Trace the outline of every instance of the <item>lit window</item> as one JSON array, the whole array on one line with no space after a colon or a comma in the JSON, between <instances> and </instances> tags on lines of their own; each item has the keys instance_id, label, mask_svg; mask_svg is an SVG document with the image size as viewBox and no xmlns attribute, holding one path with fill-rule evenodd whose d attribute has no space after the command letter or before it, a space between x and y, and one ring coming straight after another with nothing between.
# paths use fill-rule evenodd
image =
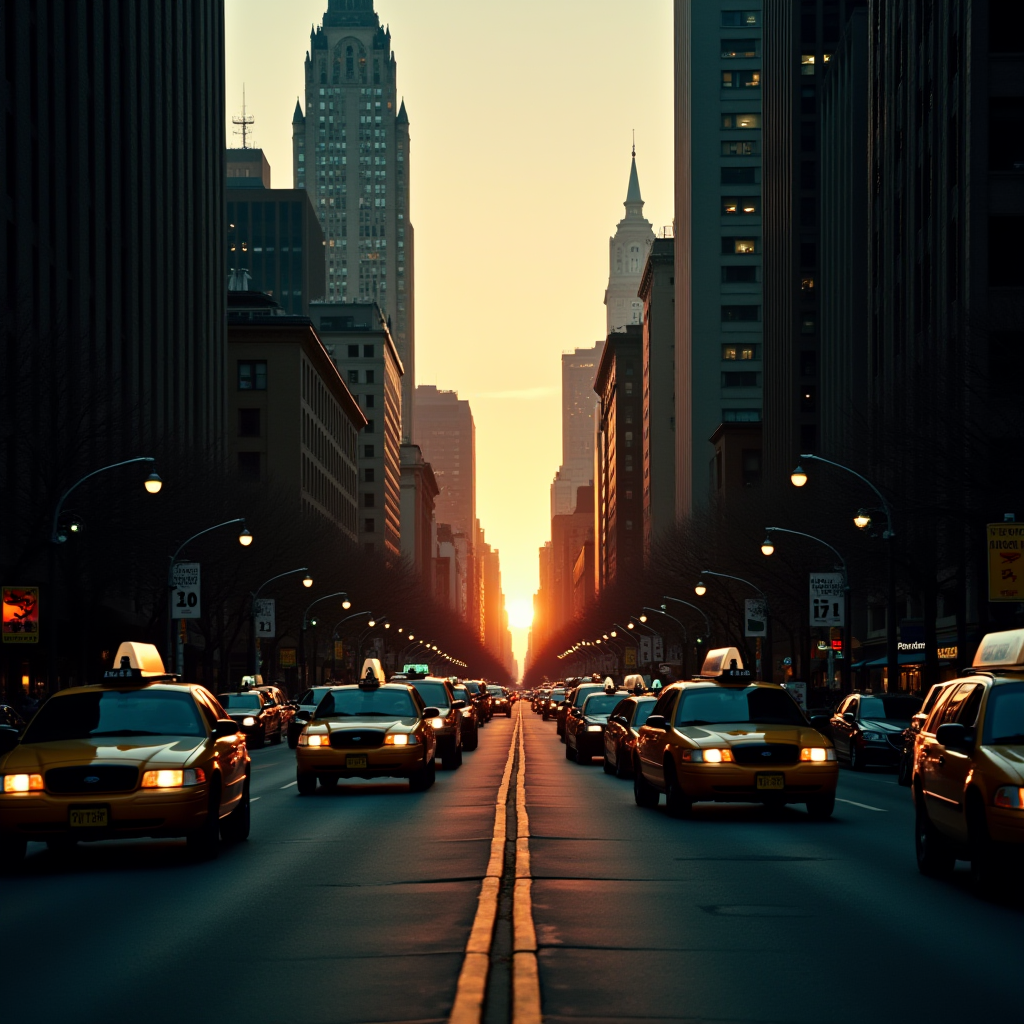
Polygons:
<instances>
[{"instance_id":1,"label":"lit window","mask_svg":"<svg viewBox=\"0 0 1024 1024\"><path fill-rule=\"evenodd\" d=\"M751 216L760 214L760 198L755 196L746 196L742 197L722 197L722 211L723 215Z\"/></svg>"},{"instance_id":2,"label":"lit window","mask_svg":"<svg viewBox=\"0 0 1024 1024\"><path fill-rule=\"evenodd\" d=\"M761 113L748 113L746 114L723 114L721 118L721 126L723 130L748 129L761 129Z\"/></svg>"},{"instance_id":3,"label":"lit window","mask_svg":"<svg viewBox=\"0 0 1024 1024\"><path fill-rule=\"evenodd\" d=\"M746 88L760 88L760 70L747 70L743 71L721 71L721 85L723 89Z\"/></svg>"},{"instance_id":4,"label":"lit window","mask_svg":"<svg viewBox=\"0 0 1024 1024\"><path fill-rule=\"evenodd\" d=\"M801 54L801 75L814 75L815 56L812 54Z\"/></svg>"},{"instance_id":5,"label":"lit window","mask_svg":"<svg viewBox=\"0 0 1024 1024\"><path fill-rule=\"evenodd\" d=\"M808 276L801 277L801 291L812 291L815 287L815 281L814 277Z\"/></svg>"},{"instance_id":6,"label":"lit window","mask_svg":"<svg viewBox=\"0 0 1024 1024\"><path fill-rule=\"evenodd\" d=\"M751 238L726 237L722 239L722 250L723 254L754 254L757 250L757 239Z\"/></svg>"},{"instance_id":7,"label":"lit window","mask_svg":"<svg viewBox=\"0 0 1024 1024\"><path fill-rule=\"evenodd\" d=\"M721 55L723 59L744 58L748 59L759 57L760 40L752 38L750 39L723 39L721 43Z\"/></svg>"}]
</instances>

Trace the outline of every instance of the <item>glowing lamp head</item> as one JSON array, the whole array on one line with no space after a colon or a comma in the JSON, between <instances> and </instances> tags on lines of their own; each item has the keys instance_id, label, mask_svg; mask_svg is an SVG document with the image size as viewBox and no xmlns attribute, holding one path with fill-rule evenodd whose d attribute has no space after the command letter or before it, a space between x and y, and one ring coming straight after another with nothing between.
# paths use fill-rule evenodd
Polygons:
<instances>
[{"instance_id":1,"label":"glowing lamp head","mask_svg":"<svg viewBox=\"0 0 1024 1024\"><path fill-rule=\"evenodd\" d=\"M806 472L798 465L791 474L791 482L796 487L802 487L807 483L808 477Z\"/></svg>"},{"instance_id":2,"label":"glowing lamp head","mask_svg":"<svg viewBox=\"0 0 1024 1024\"><path fill-rule=\"evenodd\" d=\"M770 537L766 536L761 546L761 551L763 555L770 556L774 553L775 547Z\"/></svg>"},{"instance_id":3,"label":"glowing lamp head","mask_svg":"<svg viewBox=\"0 0 1024 1024\"><path fill-rule=\"evenodd\" d=\"M303 577L302 584L307 589L313 585L313 578L307 574Z\"/></svg>"},{"instance_id":4,"label":"glowing lamp head","mask_svg":"<svg viewBox=\"0 0 1024 1024\"><path fill-rule=\"evenodd\" d=\"M629 622L628 624L627 622L627 629L632 630L636 627L635 626L633 622Z\"/></svg>"},{"instance_id":5,"label":"glowing lamp head","mask_svg":"<svg viewBox=\"0 0 1024 1024\"><path fill-rule=\"evenodd\" d=\"M253 539L253 534L245 527L240 533L238 539L241 546L246 547L251 546Z\"/></svg>"},{"instance_id":6,"label":"glowing lamp head","mask_svg":"<svg viewBox=\"0 0 1024 1024\"><path fill-rule=\"evenodd\" d=\"M154 471L146 479L144 483L145 488L148 493L153 494L159 493L162 488L163 484L161 477Z\"/></svg>"},{"instance_id":7,"label":"glowing lamp head","mask_svg":"<svg viewBox=\"0 0 1024 1024\"><path fill-rule=\"evenodd\" d=\"M872 520L869 514L864 509L860 509L852 521L858 529L864 529L870 526Z\"/></svg>"},{"instance_id":8,"label":"glowing lamp head","mask_svg":"<svg viewBox=\"0 0 1024 1024\"><path fill-rule=\"evenodd\" d=\"M641 614L643 615L639 616L639 620L642 624L647 622L647 618L646 614Z\"/></svg>"},{"instance_id":9,"label":"glowing lamp head","mask_svg":"<svg viewBox=\"0 0 1024 1024\"><path fill-rule=\"evenodd\" d=\"M372 628L376 625L375 619L371 619L368 621L368 625L371 629Z\"/></svg>"},{"instance_id":10,"label":"glowing lamp head","mask_svg":"<svg viewBox=\"0 0 1024 1024\"><path fill-rule=\"evenodd\" d=\"M694 589L697 596L705 596L707 589L707 587L703 580L699 580L697 584Z\"/></svg>"}]
</instances>

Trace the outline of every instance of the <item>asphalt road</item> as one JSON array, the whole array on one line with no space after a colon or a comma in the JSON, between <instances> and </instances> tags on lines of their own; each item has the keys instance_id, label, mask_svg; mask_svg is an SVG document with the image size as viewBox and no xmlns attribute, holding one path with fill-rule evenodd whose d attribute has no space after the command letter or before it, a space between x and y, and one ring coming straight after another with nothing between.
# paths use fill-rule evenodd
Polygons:
<instances>
[{"instance_id":1,"label":"asphalt road","mask_svg":"<svg viewBox=\"0 0 1024 1024\"><path fill-rule=\"evenodd\" d=\"M566 761L553 725L524 714L530 865L545 1022L793 1022L963 1022L1020 1018L1019 971L1024 959L1024 904L982 902L969 890L965 874L946 884L921 878L913 862L911 801L890 773L842 774L834 821L815 823L795 808L774 819L757 807L699 806L691 822L635 807L630 784ZM410 794L405 783L342 783L338 791L299 799L294 786L294 754L282 745L254 752L253 836L209 864L190 864L180 842L139 841L86 844L64 859L34 844L23 875L0 879L0 937L4 950L2 1015L14 1023L255 1021L259 1024L419 1024L447 1021L490 850L496 796L512 738L512 723L501 718L482 730L480 748L426 793ZM495 983L497 952L485 1022L506 1020L507 988ZM509 944L499 915L494 948Z\"/></svg>"}]
</instances>

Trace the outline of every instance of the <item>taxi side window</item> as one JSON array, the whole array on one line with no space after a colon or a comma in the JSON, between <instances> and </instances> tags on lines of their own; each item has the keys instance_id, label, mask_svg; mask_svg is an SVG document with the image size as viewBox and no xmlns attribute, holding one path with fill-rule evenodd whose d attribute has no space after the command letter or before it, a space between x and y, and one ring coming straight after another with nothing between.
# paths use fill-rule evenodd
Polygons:
<instances>
[{"instance_id":1,"label":"taxi side window","mask_svg":"<svg viewBox=\"0 0 1024 1024\"><path fill-rule=\"evenodd\" d=\"M957 685L951 685L941 694L928 717L923 730L933 734L939 725L944 721L943 716L945 710L953 696L959 688Z\"/></svg>"},{"instance_id":2,"label":"taxi side window","mask_svg":"<svg viewBox=\"0 0 1024 1024\"><path fill-rule=\"evenodd\" d=\"M310 689L300 695L297 702L303 705L313 704L315 703L313 691Z\"/></svg>"},{"instance_id":3,"label":"taxi side window","mask_svg":"<svg viewBox=\"0 0 1024 1024\"><path fill-rule=\"evenodd\" d=\"M671 718L671 709L677 695L674 691L662 695L658 700L652 712L652 715L660 715L666 718Z\"/></svg>"},{"instance_id":4,"label":"taxi side window","mask_svg":"<svg viewBox=\"0 0 1024 1024\"><path fill-rule=\"evenodd\" d=\"M626 717L628 720L628 714L630 707L630 702L625 699L619 702L613 709L610 717L618 715Z\"/></svg>"},{"instance_id":5,"label":"taxi side window","mask_svg":"<svg viewBox=\"0 0 1024 1024\"><path fill-rule=\"evenodd\" d=\"M984 689L983 684L976 684L966 695L960 706L956 721L970 730L976 725ZM967 690L966 684L962 689Z\"/></svg>"},{"instance_id":6,"label":"taxi side window","mask_svg":"<svg viewBox=\"0 0 1024 1024\"><path fill-rule=\"evenodd\" d=\"M941 719L937 721L936 725L951 723L960 721L960 715L965 703L970 696L974 688L972 684L965 683L955 688L955 692L945 704L941 714Z\"/></svg>"},{"instance_id":7,"label":"taxi side window","mask_svg":"<svg viewBox=\"0 0 1024 1024\"><path fill-rule=\"evenodd\" d=\"M204 719L212 731L216 721L222 716L207 697L205 693L194 691L194 696Z\"/></svg>"}]
</instances>

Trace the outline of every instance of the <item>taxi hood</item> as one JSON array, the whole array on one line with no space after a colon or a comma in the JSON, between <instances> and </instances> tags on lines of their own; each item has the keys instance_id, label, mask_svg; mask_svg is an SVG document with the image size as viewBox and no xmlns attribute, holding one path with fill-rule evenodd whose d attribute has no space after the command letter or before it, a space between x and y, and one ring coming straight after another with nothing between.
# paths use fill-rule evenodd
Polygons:
<instances>
[{"instance_id":1,"label":"taxi hood","mask_svg":"<svg viewBox=\"0 0 1024 1024\"><path fill-rule=\"evenodd\" d=\"M329 732L346 731L354 729L382 731L386 732L397 727L408 730L413 730L421 719L414 717L381 717L369 715L365 716L328 717L311 720L310 725L327 726Z\"/></svg>"},{"instance_id":2,"label":"taxi hood","mask_svg":"<svg viewBox=\"0 0 1024 1024\"><path fill-rule=\"evenodd\" d=\"M701 746L712 746L724 744L739 745L744 743L795 744L802 746L832 746L831 742L823 737L819 732L808 725L770 725L723 723L718 725L688 726L678 727L677 731Z\"/></svg>"},{"instance_id":3,"label":"taxi hood","mask_svg":"<svg viewBox=\"0 0 1024 1024\"><path fill-rule=\"evenodd\" d=\"M129 764L157 768L181 768L205 743L208 737L184 736L158 737L107 737L100 740L66 740L40 743L18 744L0 764L4 771L44 771L52 767L87 764L95 762Z\"/></svg>"}]
</instances>

